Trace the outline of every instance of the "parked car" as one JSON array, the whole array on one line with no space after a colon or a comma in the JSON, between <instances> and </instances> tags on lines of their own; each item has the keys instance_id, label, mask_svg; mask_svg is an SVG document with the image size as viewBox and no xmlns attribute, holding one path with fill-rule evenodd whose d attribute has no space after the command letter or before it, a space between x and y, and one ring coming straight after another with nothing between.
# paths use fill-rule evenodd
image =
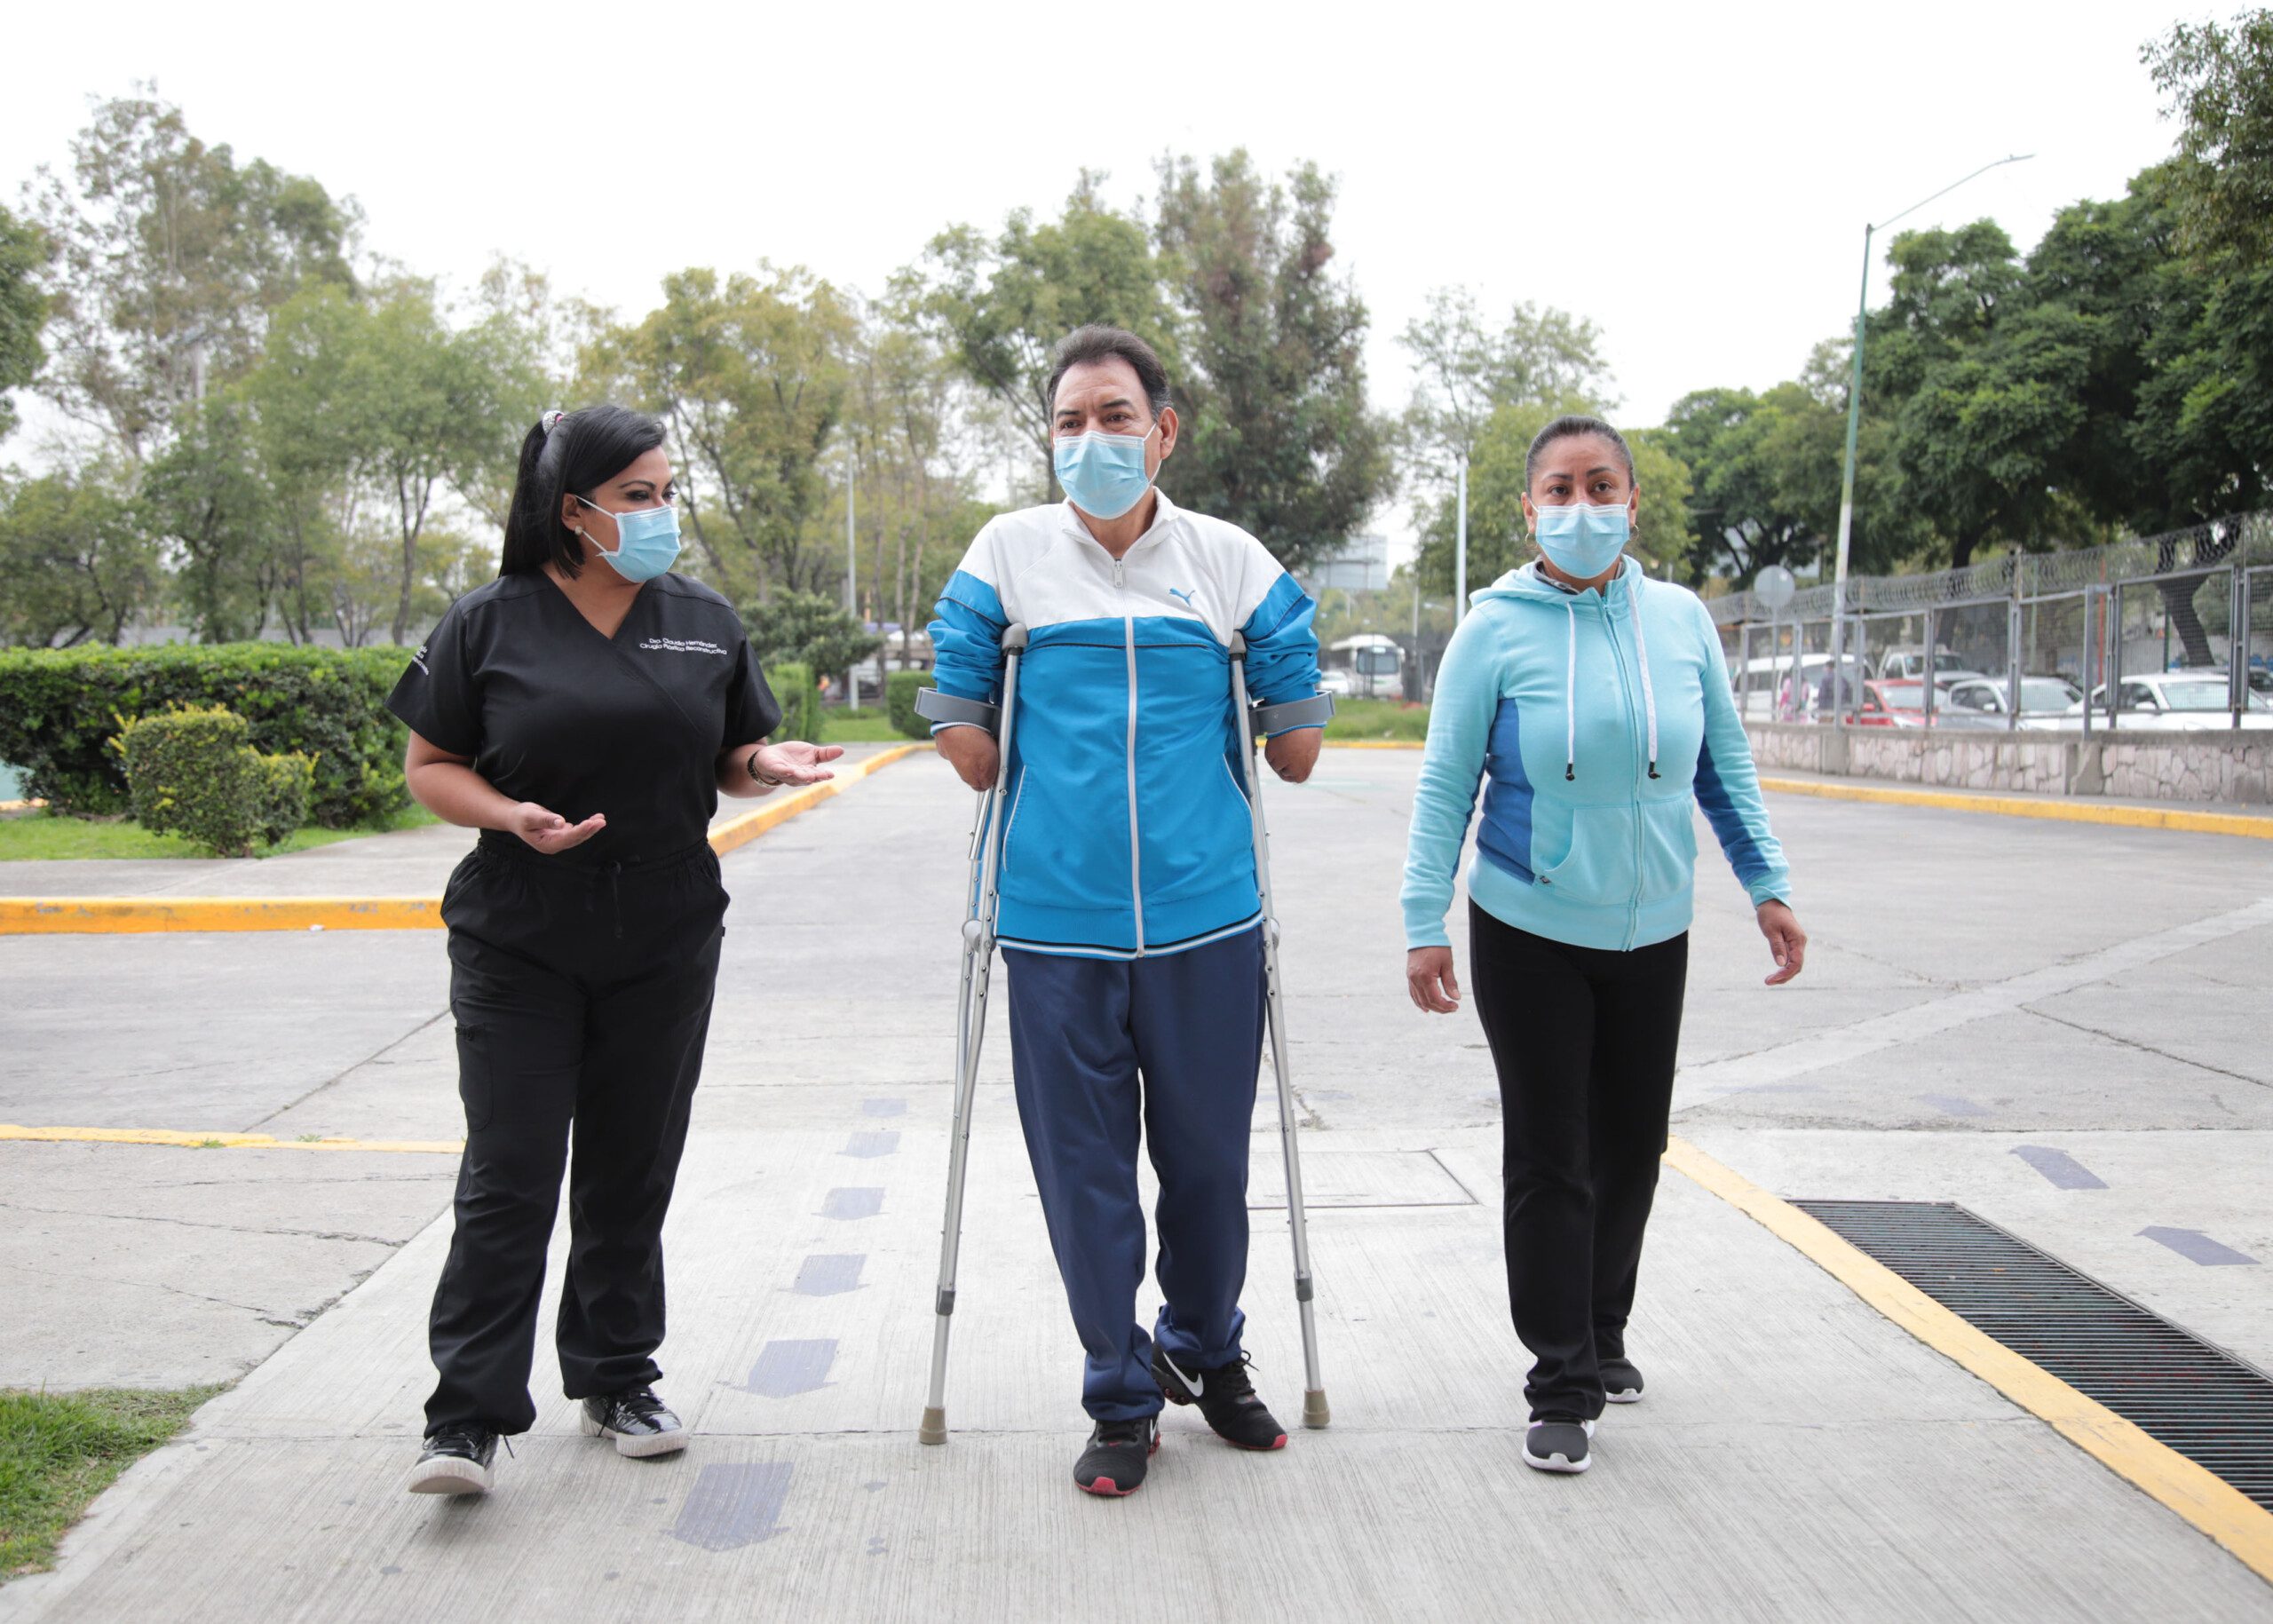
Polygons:
<instances>
[{"instance_id":1,"label":"parked car","mask_svg":"<svg viewBox=\"0 0 2273 1624\"><path fill-rule=\"evenodd\" d=\"M2055 675L2029 676L2021 678L2019 727L2030 731L2042 731L2062 725L2061 719L2080 704L2082 691L2068 678ZM1943 685L1938 705L2002 719L2008 717L2009 680L1984 677L1967 677Z\"/></svg>"},{"instance_id":2,"label":"parked car","mask_svg":"<svg viewBox=\"0 0 2273 1624\"><path fill-rule=\"evenodd\" d=\"M1925 709L1925 685L1921 681L1879 679L1866 682L1858 719L1860 725L1904 728L1930 725L1954 730L1983 731L2000 727L2000 720L1973 709L1950 707L1936 684L1936 710L1929 719Z\"/></svg>"},{"instance_id":3,"label":"parked car","mask_svg":"<svg viewBox=\"0 0 2273 1624\"><path fill-rule=\"evenodd\" d=\"M1885 650L1877 661L1878 675L1882 678L1897 680L1922 679L1926 664L1926 650L1924 645L1897 645ZM1963 669L1955 653L1945 646L1936 645L1934 651L1937 681L1944 672L1958 674Z\"/></svg>"},{"instance_id":4,"label":"parked car","mask_svg":"<svg viewBox=\"0 0 2273 1624\"><path fill-rule=\"evenodd\" d=\"M1321 671L1318 687L1319 693L1342 698L1350 696L1353 688L1352 675L1348 669L1326 669Z\"/></svg>"},{"instance_id":5,"label":"parked car","mask_svg":"<svg viewBox=\"0 0 2273 1624\"><path fill-rule=\"evenodd\" d=\"M2233 725L2228 676L2223 672L2198 670L2167 672L2123 677L2119 689L2122 718L2138 726L2190 731L2229 730ZM2273 729L2273 703L2253 690L2247 691L2241 725L2245 729ZM2095 725L2105 725L2110 718L2106 686L2103 685L2092 690L2090 701ZM2083 709L2079 703L2071 714L2070 725L2080 726Z\"/></svg>"}]
</instances>

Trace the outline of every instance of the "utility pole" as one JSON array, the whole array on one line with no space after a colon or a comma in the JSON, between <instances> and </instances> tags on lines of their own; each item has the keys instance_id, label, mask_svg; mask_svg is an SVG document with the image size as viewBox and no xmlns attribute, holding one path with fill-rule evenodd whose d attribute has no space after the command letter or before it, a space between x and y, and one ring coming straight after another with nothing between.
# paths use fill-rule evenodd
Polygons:
<instances>
[{"instance_id":1,"label":"utility pole","mask_svg":"<svg viewBox=\"0 0 2273 1624\"><path fill-rule=\"evenodd\" d=\"M847 561L845 577L845 610L858 626L859 622L856 593L855 481L858 458L848 448L848 464L846 495L847 520L846 528ZM847 670L847 692L850 709L856 711L860 708L857 663Z\"/></svg>"},{"instance_id":2,"label":"utility pole","mask_svg":"<svg viewBox=\"0 0 2273 1624\"><path fill-rule=\"evenodd\" d=\"M1886 220L1865 227L1860 296L1855 324L1836 552L1831 646L1833 694L1840 693L1846 680L1843 664L1848 601L1847 594L1866 317L1872 243L1874 234L1992 169L2031 159L2035 154L2014 154L1986 164Z\"/></svg>"}]
</instances>

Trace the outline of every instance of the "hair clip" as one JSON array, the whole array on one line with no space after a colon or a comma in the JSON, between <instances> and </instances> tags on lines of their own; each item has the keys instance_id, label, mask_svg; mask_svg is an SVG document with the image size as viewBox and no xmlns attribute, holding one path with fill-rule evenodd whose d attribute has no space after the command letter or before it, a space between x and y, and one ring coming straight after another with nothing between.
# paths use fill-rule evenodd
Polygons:
<instances>
[{"instance_id":1,"label":"hair clip","mask_svg":"<svg viewBox=\"0 0 2273 1624\"><path fill-rule=\"evenodd\" d=\"M540 424L548 438L566 413L558 409L553 409L541 414Z\"/></svg>"}]
</instances>

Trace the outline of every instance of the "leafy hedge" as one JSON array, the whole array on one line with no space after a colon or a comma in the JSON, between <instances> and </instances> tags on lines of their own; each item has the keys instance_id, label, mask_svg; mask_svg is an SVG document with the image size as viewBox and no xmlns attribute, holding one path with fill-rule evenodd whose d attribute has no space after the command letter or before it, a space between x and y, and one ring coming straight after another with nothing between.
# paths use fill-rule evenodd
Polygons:
<instances>
[{"instance_id":1,"label":"leafy hedge","mask_svg":"<svg viewBox=\"0 0 2273 1624\"><path fill-rule=\"evenodd\" d=\"M257 845L278 844L299 829L306 820L313 781L314 759L302 753L263 754L249 746L249 728L243 718L218 706L175 709L131 719L117 739L136 820L150 833L177 833L221 857L247 857Z\"/></svg>"},{"instance_id":2,"label":"leafy hedge","mask_svg":"<svg viewBox=\"0 0 2273 1624\"><path fill-rule=\"evenodd\" d=\"M931 723L916 714L915 706L918 691L936 685L930 671L902 670L890 673L886 679L886 698L888 713L893 727L904 736L913 739L925 739L931 737Z\"/></svg>"},{"instance_id":3,"label":"leafy hedge","mask_svg":"<svg viewBox=\"0 0 2273 1624\"><path fill-rule=\"evenodd\" d=\"M130 792L121 754L109 744L127 720L179 708L221 706L244 718L251 748L268 755L304 754L314 758L312 819L325 827L346 828L382 820L408 804L401 765L407 730L385 709L384 701L408 661L408 652L392 646L346 650L254 644L0 650L0 758L23 770L26 796L46 799L57 812L87 815L126 812Z\"/></svg>"},{"instance_id":4,"label":"leafy hedge","mask_svg":"<svg viewBox=\"0 0 2273 1624\"><path fill-rule=\"evenodd\" d=\"M766 670L768 684L783 709L783 718L772 736L777 740L819 741L822 724L822 705L812 669L805 662L784 661L771 664Z\"/></svg>"}]
</instances>

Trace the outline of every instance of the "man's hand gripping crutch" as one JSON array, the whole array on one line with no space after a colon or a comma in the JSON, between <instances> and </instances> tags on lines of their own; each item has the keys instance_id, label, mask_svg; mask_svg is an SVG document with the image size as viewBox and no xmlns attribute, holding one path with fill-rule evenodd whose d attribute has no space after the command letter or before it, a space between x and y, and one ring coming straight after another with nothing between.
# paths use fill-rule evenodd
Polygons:
<instances>
[{"instance_id":1,"label":"man's hand gripping crutch","mask_svg":"<svg viewBox=\"0 0 2273 1624\"><path fill-rule=\"evenodd\" d=\"M931 1446L946 1442L945 1391L949 1335L955 1299L961 1225L975 1085L986 1025L986 1004L994 949L1004 818L1000 816L1003 775L1010 758L1019 669L1027 639L1026 627L1012 623L1004 633L1002 645L1005 655L1001 707L954 698L933 688L918 692L917 713L933 722L963 724L945 736L982 730L994 743L994 770L978 805L970 844L971 876L969 912L963 928L956 1041L955 1088L948 1179L935 1307L935 1331L927 1402L919 1430L920 1441Z\"/></svg>"},{"instance_id":2,"label":"man's hand gripping crutch","mask_svg":"<svg viewBox=\"0 0 2273 1624\"><path fill-rule=\"evenodd\" d=\"M1255 736L1289 728L1321 725L1334 714L1330 694L1263 706L1250 705L1245 677L1247 647L1244 637L1234 631L1230 646L1233 716L1239 730L1239 747L1252 826L1254 857L1261 909L1266 983L1267 1028L1275 1073L1305 1376L1303 1425L1316 1430L1329 1425L1331 1415L1320 1374L1313 1311L1314 1281L1310 1264L1305 1209L1300 1170L1295 1113L1286 1040L1278 926L1268 865L1268 830L1261 796L1261 775L1255 769Z\"/></svg>"}]
</instances>

